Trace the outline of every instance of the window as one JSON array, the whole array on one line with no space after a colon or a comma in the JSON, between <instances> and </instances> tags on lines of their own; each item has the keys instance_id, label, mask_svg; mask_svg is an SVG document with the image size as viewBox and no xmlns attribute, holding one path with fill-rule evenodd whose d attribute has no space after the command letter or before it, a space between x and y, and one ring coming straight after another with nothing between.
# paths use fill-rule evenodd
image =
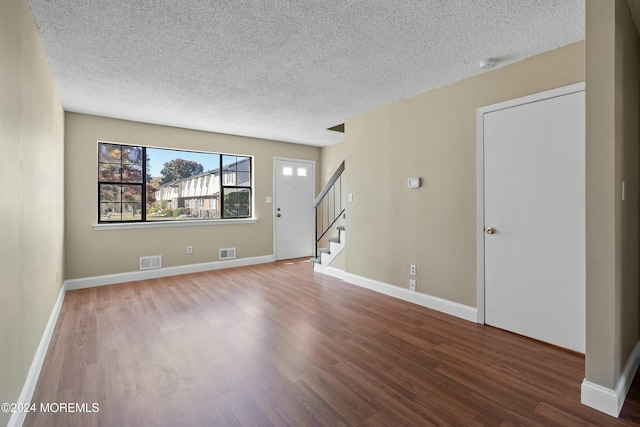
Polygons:
<instances>
[{"instance_id":1,"label":"window","mask_svg":"<svg viewBox=\"0 0 640 427\"><path fill-rule=\"evenodd\" d=\"M141 147L131 147L112 144L99 144L98 169L99 214L101 219L108 221L134 221L140 219L143 200L143 155Z\"/></svg>"},{"instance_id":2,"label":"window","mask_svg":"<svg viewBox=\"0 0 640 427\"><path fill-rule=\"evenodd\" d=\"M251 217L251 158L238 156L222 155L222 165L223 175L228 177L221 186L223 195L221 199L222 205L221 207L224 218Z\"/></svg>"},{"instance_id":3,"label":"window","mask_svg":"<svg viewBox=\"0 0 640 427\"><path fill-rule=\"evenodd\" d=\"M246 156L164 149L98 142L98 223L173 221L203 219L250 218L252 214L252 157ZM209 199L208 208L204 198ZM189 210L199 208L199 212ZM196 195L201 198L192 199Z\"/></svg>"}]
</instances>

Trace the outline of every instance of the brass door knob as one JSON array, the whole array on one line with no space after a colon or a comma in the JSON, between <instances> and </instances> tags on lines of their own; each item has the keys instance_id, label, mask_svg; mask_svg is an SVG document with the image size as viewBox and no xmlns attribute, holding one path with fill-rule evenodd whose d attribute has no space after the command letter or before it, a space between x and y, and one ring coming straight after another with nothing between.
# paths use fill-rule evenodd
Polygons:
<instances>
[{"instance_id":1,"label":"brass door knob","mask_svg":"<svg viewBox=\"0 0 640 427\"><path fill-rule=\"evenodd\" d=\"M496 233L496 229L493 227L488 227L486 230L487 234L494 234Z\"/></svg>"}]
</instances>

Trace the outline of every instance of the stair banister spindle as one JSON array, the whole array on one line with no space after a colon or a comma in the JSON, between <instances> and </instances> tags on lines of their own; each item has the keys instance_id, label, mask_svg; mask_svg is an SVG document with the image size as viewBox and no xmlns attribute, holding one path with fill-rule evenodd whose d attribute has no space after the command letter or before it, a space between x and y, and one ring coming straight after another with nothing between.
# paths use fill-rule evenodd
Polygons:
<instances>
[{"instance_id":1,"label":"stair banister spindle","mask_svg":"<svg viewBox=\"0 0 640 427\"><path fill-rule=\"evenodd\" d=\"M314 201L313 205L315 218L315 258L318 259L318 243L335 223L339 217L343 214L345 210L342 203L342 182L341 177L345 167L345 162L343 161ZM336 193L339 192L339 203L336 202ZM336 192L336 182L341 187ZM325 212L326 214L326 223L325 220ZM338 211L335 207L339 207Z\"/></svg>"}]
</instances>

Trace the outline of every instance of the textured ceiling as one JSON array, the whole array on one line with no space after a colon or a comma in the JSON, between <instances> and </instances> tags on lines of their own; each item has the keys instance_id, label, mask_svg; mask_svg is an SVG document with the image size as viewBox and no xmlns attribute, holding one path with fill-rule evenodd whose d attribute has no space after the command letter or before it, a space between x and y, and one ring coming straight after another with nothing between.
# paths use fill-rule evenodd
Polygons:
<instances>
[{"instance_id":1,"label":"textured ceiling","mask_svg":"<svg viewBox=\"0 0 640 427\"><path fill-rule=\"evenodd\" d=\"M130 0L30 0L33 13L65 110L166 125L322 146L341 141L344 135L326 130L350 117L480 73L478 62L489 57L500 57L503 65L584 39L585 0Z\"/></svg>"}]
</instances>

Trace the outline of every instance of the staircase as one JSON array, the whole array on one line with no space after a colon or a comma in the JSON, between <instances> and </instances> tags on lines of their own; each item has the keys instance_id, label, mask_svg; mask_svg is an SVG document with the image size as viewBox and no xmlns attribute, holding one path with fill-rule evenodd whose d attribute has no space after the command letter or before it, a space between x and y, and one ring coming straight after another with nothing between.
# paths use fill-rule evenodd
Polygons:
<instances>
[{"instance_id":1,"label":"staircase","mask_svg":"<svg viewBox=\"0 0 640 427\"><path fill-rule=\"evenodd\" d=\"M338 235L325 240L329 247L319 248L319 244L340 218L344 218L345 212L342 191L342 174L345 168L344 160L315 200L313 205L315 216L315 257L311 259L314 271L321 271L329 265L344 248L345 242L345 230L344 226L335 227Z\"/></svg>"},{"instance_id":2,"label":"staircase","mask_svg":"<svg viewBox=\"0 0 640 427\"><path fill-rule=\"evenodd\" d=\"M338 237L330 237L326 239L330 247L319 248L317 257L311 259L314 271L319 272L323 272L321 271L332 263L332 262L345 247L346 240L345 233L345 226L338 226L336 229L338 233Z\"/></svg>"}]
</instances>

